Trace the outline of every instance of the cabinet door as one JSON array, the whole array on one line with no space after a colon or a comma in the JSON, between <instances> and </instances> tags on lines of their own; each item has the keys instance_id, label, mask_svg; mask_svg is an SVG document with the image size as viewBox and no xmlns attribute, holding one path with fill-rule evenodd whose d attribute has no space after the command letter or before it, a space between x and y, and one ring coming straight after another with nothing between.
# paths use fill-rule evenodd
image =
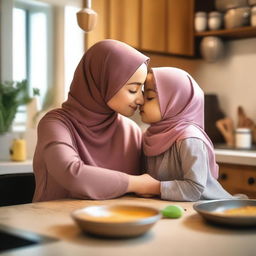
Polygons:
<instances>
[{"instance_id":1,"label":"cabinet door","mask_svg":"<svg viewBox=\"0 0 256 256\"><path fill-rule=\"evenodd\" d=\"M195 0L167 0L167 25L168 29L167 38L167 52L173 54L193 56L194 54L194 10Z\"/></svg>"},{"instance_id":2,"label":"cabinet door","mask_svg":"<svg viewBox=\"0 0 256 256\"><path fill-rule=\"evenodd\" d=\"M219 170L219 181L224 188L229 192L232 194L243 193L250 197L251 198L256 198L256 167L254 166L244 166L240 165L224 164L219 164L220 169Z\"/></svg>"},{"instance_id":3,"label":"cabinet door","mask_svg":"<svg viewBox=\"0 0 256 256\"><path fill-rule=\"evenodd\" d=\"M156 51L161 52L166 52L166 39L165 41L166 33L166 0L142 0L141 17L141 44L140 48L144 50Z\"/></svg>"},{"instance_id":4,"label":"cabinet door","mask_svg":"<svg viewBox=\"0 0 256 256\"><path fill-rule=\"evenodd\" d=\"M98 15L97 19L97 23L96 26L93 31L90 32L86 34L86 36L87 48L88 48L97 42L101 40L105 39L109 37L108 28L109 24L108 20L109 6L109 0L93 0L92 3L92 9L96 11Z\"/></svg>"},{"instance_id":5,"label":"cabinet door","mask_svg":"<svg viewBox=\"0 0 256 256\"><path fill-rule=\"evenodd\" d=\"M140 4L140 0L110 0L110 14L109 19L110 25L109 30L110 34L110 38L122 41L136 48L140 47L139 46L139 22L140 14L139 16Z\"/></svg>"}]
</instances>

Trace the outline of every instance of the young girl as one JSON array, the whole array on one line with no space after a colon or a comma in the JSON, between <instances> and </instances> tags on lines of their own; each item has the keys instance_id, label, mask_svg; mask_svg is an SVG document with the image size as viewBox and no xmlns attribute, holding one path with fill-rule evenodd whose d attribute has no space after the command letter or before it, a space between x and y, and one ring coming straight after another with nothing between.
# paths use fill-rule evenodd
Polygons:
<instances>
[{"instance_id":1,"label":"young girl","mask_svg":"<svg viewBox=\"0 0 256 256\"><path fill-rule=\"evenodd\" d=\"M165 200L184 201L193 201L211 199L227 199L232 197L228 192L224 190L217 180L218 176L218 166L215 161L215 157L212 143L204 130L204 96L203 92L191 76L183 70L176 68L163 67L152 69L147 78L144 93L144 105L140 108L140 112L142 121L150 125L143 137L143 149L146 156L147 172L156 179L160 180L160 191L161 198Z\"/></svg>"}]
</instances>

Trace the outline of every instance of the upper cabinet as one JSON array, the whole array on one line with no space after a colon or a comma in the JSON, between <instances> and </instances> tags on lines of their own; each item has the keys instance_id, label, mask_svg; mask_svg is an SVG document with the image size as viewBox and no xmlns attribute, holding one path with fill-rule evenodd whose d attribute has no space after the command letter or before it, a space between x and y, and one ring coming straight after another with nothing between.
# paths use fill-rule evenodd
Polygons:
<instances>
[{"instance_id":1,"label":"upper cabinet","mask_svg":"<svg viewBox=\"0 0 256 256\"><path fill-rule=\"evenodd\" d=\"M166 35L167 29L166 22L167 18L166 13L166 4L167 6L166 0L141 0L141 22L137 25L141 27L141 43L139 48L145 50L163 52L167 51L166 42Z\"/></svg>"},{"instance_id":2,"label":"upper cabinet","mask_svg":"<svg viewBox=\"0 0 256 256\"><path fill-rule=\"evenodd\" d=\"M166 52L173 54L181 55L194 56L194 0L167 0L166 17L167 15L167 34L166 32L167 47Z\"/></svg>"},{"instance_id":3,"label":"upper cabinet","mask_svg":"<svg viewBox=\"0 0 256 256\"><path fill-rule=\"evenodd\" d=\"M105 38L110 38L119 40L125 42L134 47L141 50L185 56L195 56L197 46L201 38L205 36L211 35L229 38L244 38L256 36L256 27L243 27L232 29L225 29L195 33L194 26L194 16L197 11L204 11L209 12L214 10L214 0L132 0L92 0L92 7L98 14L98 22L95 30L87 34L87 46L89 47L96 42Z\"/></svg>"},{"instance_id":4,"label":"upper cabinet","mask_svg":"<svg viewBox=\"0 0 256 256\"><path fill-rule=\"evenodd\" d=\"M98 14L98 22L95 30L87 34L87 46L90 47L94 43L105 38L110 38L122 41L140 50L193 56L194 52L193 17L194 9L194 0L180 0L178 1L172 0L92 0L92 7Z\"/></svg>"},{"instance_id":5,"label":"upper cabinet","mask_svg":"<svg viewBox=\"0 0 256 256\"><path fill-rule=\"evenodd\" d=\"M136 48L139 48L140 32L140 26L139 28L140 20L140 0L109 0L109 38L110 38L122 41Z\"/></svg>"}]
</instances>

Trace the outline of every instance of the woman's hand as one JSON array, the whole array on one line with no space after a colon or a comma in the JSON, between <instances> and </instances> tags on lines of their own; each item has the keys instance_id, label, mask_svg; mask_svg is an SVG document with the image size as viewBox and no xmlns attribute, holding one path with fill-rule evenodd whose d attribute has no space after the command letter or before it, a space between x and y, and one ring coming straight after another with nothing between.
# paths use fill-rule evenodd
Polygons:
<instances>
[{"instance_id":1,"label":"woman's hand","mask_svg":"<svg viewBox=\"0 0 256 256\"><path fill-rule=\"evenodd\" d=\"M143 174L138 176L130 175L129 176L129 182L127 192L132 192L142 196L146 195L145 196L147 197L155 195L160 195L160 181L157 180L152 177L148 174Z\"/></svg>"}]
</instances>

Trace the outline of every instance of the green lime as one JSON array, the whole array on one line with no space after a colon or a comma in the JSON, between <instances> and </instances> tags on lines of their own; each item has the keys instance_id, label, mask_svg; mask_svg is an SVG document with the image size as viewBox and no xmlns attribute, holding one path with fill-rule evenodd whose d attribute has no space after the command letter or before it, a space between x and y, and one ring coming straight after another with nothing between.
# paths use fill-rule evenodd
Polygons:
<instances>
[{"instance_id":1,"label":"green lime","mask_svg":"<svg viewBox=\"0 0 256 256\"><path fill-rule=\"evenodd\" d=\"M185 210L181 207L176 205L168 205L170 206L166 206L163 210L161 210L162 215L167 218L179 218L183 215L184 211Z\"/></svg>"}]
</instances>

